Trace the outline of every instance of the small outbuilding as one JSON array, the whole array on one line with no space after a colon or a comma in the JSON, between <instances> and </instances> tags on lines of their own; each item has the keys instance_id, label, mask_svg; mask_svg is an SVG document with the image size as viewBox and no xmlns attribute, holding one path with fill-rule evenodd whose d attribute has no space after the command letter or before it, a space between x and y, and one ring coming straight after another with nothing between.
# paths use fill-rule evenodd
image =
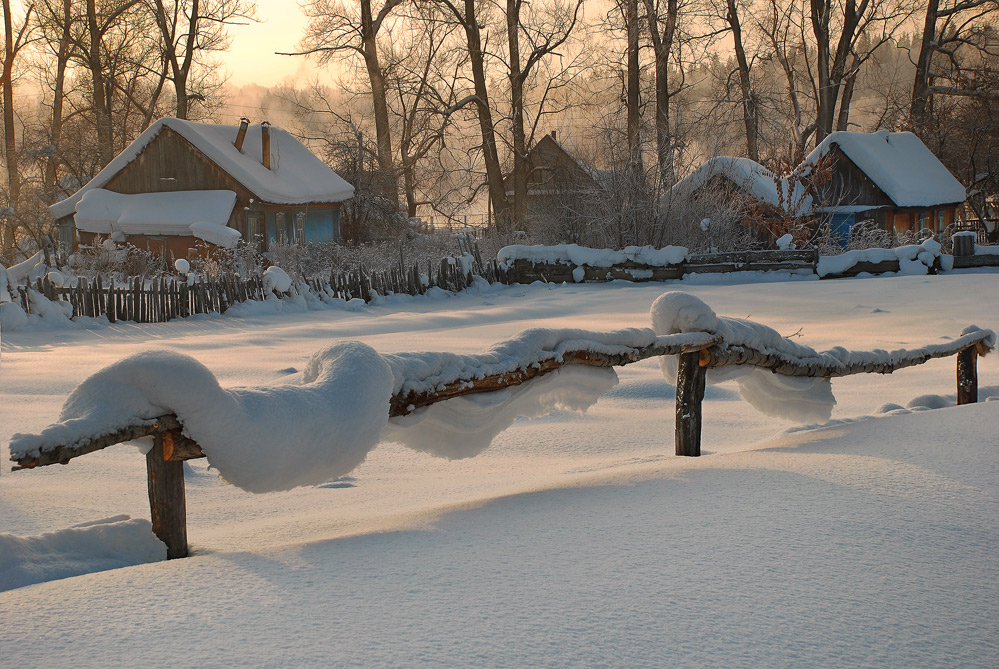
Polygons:
<instances>
[{"instance_id":1,"label":"small outbuilding","mask_svg":"<svg viewBox=\"0 0 999 669\"><path fill-rule=\"evenodd\" d=\"M265 122L251 127L245 118L239 126L208 124L166 117L154 123L74 195L49 207L60 231L60 241L67 249L90 243L99 235L179 258L190 256L201 242L229 249L242 239L264 250L274 241L315 242L340 241L342 204L353 196L354 189L292 135Z\"/></svg>"},{"instance_id":2,"label":"small outbuilding","mask_svg":"<svg viewBox=\"0 0 999 669\"><path fill-rule=\"evenodd\" d=\"M816 213L828 216L833 233L845 241L850 237L855 226L865 222L891 233L914 233L920 236L941 234L955 223L957 209L965 202L966 194L963 186L917 136L910 132L879 131L874 133L832 132L813 150L798 169L806 173L817 165L824 164L828 173L811 179L810 188L814 198Z\"/></svg>"}]
</instances>

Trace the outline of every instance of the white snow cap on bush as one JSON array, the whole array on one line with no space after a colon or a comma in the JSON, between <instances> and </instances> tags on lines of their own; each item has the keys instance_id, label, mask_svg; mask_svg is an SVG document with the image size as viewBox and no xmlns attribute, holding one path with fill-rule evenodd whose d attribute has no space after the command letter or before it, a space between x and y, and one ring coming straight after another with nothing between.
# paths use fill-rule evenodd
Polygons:
<instances>
[{"instance_id":1,"label":"white snow cap on bush","mask_svg":"<svg viewBox=\"0 0 999 669\"><path fill-rule=\"evenodd\" d=\"M276 265L272 265L265 270L263 274L263 278L265 291L273 291L277 293L285 293L289 291L292 285L292 281L285 271Z\"/></svg>"},{"instance_id":2,"label":"white snow cap on bush","mask_svg":"<svg viewBox=\"0 0 999 669\"><path fill-rule=\"evenodd\" d=\"M835 402L829 378L788 377L774 374L770 370L748 366L728 366L708 369L706 379L709 384L735 379L739 385L741 397L759 411L767 415L804 423L828 421ZM728 346L744 345L761 351L779 353L798 359L818 356L814 349L794 343L767 326L742 319L718 317L710 307L696 296L674 290L661 296L652 304L651 313L654 331L659 335L695 332L707 332L721 335ZM671 385L676 383L678 362L676 356L665 356L659 359L665 378Z\"/></svg>"}]
</instances>

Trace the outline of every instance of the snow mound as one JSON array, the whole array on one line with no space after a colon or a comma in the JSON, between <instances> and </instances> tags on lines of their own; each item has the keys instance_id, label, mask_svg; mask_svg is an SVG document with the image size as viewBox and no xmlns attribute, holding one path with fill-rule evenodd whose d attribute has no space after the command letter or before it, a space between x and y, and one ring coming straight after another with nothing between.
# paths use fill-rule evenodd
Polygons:
<instances>
[{"instance_id":1,"label":"snow mound","mask_svg":"<svg viewBox=\"0 0 999 669\"><path fill-rule=\"evenodd\" d=\"M0 533L0 592L37 583L89 573L130 566L166 559L166 546L152 533L150 521L143 519L131 519L127 516L117 516L37 536L23 537Z\"/></svg>"},{"instance_id":2,"label":"snow mound","mask_svg":"<svg viewBox=\"0 0 999 669\"><path fill-rule=\"evenodd\" d=\"M292 284L292 280L285 271L276 265L272 265L265 270L263 274L263 279L265 292L287 293L291 288Z\"/></svg>"}]
</instances>

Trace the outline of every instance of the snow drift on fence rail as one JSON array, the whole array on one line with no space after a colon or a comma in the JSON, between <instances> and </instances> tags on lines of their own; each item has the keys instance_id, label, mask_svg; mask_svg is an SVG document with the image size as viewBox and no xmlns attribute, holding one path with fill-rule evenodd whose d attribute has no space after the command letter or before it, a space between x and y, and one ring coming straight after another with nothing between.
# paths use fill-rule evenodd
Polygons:
<instances>
[{"instance_id":1,"label":"snow drift on fence rail","mask_svg":"<svg viewBox=\"0 0 999 669\"><path fill-rule=\"evenodd\" d=\"M555 408L583 411L617 381L613 370L576 370L551 376L518 389L487 394L491 397L453 400L419 410L388 428L389 400L394 392L425 392L462 379L475 379L525 368L545 360L560 359L566 349L618 354L656 341L651 329L633 329L609 333L532 329L477 356L446 353L414 353L383 356L360 342L339 342L314 353L303 372L302 384L223 389L208 368L192 358L168 351L145 352L120 360L88 378L69 395L58 422L37 435L14 434L9 448L15 457L35 455L57 445L75 445L92 436L111 433L170 413L178 415L186 434L199 443L212 465L230 482L251 492L266 492L322 483L352 471L381 440L396 441L441 457L454 458L475 456L519 415L539 415Z\"/></svg>"},{"instance_id":2,"label":"snow drift on fence rail","mask_svg":"<svg viewBox=\"0 0 999 669\"><path fill-rule=\"evenodd\" d=\"M828 420L836 402L831 389L831 381L826 378L788 377L774 374L769 370L746 366L710 368L707 373L707 383L716 383L735 379L739 385L740 394L749 404L766 415L802 422L824 422ZM653 328L660 335L694 332L710 332L722 335L726 346L746 346L763 351L781 353L793 358L810 358L818 355L814 349L792 342L767 326L742 319L718 317L710 307L696 296L674 290L661 296L651 305ZM663 356L660 360L666 381L675 383L678 361L676 356Z\"/></svg>"}]
</instances>

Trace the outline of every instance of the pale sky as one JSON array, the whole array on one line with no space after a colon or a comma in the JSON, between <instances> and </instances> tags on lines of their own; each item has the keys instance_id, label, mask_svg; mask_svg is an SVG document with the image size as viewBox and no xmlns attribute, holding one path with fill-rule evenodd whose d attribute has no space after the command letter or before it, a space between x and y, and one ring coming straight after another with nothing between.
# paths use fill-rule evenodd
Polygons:
<instances>
[{"instance_id":1,"label":"pale sky","mask_svg":"<svg viewBox=\"0 0 999 669\"><path fill-rule=\"evenodd\" d=\"M274 55L278 51L294 51L306 24L306 19L295 0L257 0L257 12L258 22L247 25L230 26L231 44L229 52L219 55L229 75L229 81L232 86L239 87L254 83L264 86L274 86L293 79L300 83L311 78L317 71L314 61L306 58Z\"/></svg>"}]
</instances>

